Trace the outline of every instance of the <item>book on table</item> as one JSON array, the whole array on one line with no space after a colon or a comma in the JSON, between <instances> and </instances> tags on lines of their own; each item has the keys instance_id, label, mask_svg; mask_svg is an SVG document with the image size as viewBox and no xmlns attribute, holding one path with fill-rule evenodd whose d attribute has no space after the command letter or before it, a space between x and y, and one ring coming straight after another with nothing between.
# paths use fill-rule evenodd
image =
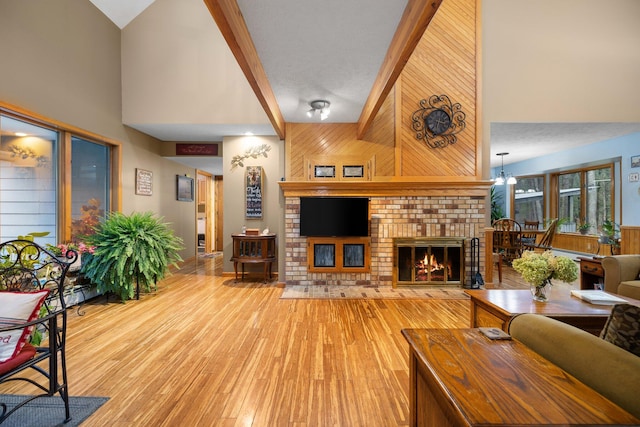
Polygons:
<instances>
[{"instance_id":1,"label":"book on table","mask_svg":"<svg viewBox=\"0 0 640 427\"><path fill-rule=\"evenodd\" d=\"M601 304L603 305L624 303L628 302L626 300L600 290L571 290L571 295L586 301L593 304Z\"/></svg>"}]
</instances>

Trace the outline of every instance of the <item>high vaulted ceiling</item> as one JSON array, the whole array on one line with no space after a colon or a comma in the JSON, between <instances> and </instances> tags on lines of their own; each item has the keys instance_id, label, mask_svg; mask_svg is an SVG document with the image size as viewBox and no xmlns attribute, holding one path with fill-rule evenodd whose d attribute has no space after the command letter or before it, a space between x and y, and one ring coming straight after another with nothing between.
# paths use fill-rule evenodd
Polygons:
<instances>
[{"instance_id":1,"label":"high vaulted ceiling","mask_svg":"<svg viewBox=\"0 0 640 427\"><path fill-rule=\"evenodd\" d=\"M284 137L284 122L307 122L313 120L306 117L310 100L325 99L331 102L331 114L326 123L358 122L360 136L371 121L437 9L441 1L407 0L259 0L204 0L269 118L275 134ZM496 123L491 125L491 166L499 166L500 160L494 153L511 152L504 164L640 131L640 125L626 123ZM155 0L90 0L122 29ZM161 123L149 126L144 131L159 138L172 124ZM191 141L189 126L180 125L181 141ZM202 140L201 128L193 127L193 140Z\"/></svg>"}]
</instances>

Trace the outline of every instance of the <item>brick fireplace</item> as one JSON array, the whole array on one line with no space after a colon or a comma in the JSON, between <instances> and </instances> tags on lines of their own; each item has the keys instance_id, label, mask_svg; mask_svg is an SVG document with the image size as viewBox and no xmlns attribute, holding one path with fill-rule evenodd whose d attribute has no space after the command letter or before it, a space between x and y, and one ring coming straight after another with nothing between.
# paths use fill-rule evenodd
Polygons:
<instances>
[{"instance_id":1,"label":"brick fireplace","mask_svg":"<svg viewBox=\"0 0 640 427\"><path fill-rule=\"evenodd\" d=\"M388 183L384 188L378 183L373 190L370 183L350 187L338 186L331 188L325 183L321 189L313 188L313 183L281 182L285 197L285 234L284 238L285 250L284 274L280 278L288 285L357 285L392 286L394 274L394 239L400 238L447 237L464 239L464 265L470 266L470 238L480 237L480 246L484 249L485 205L489 184L481 183L469 183L443 184L421 183L410 185L398 183ZM370 268L368 272L354 272L330 273L309 271L307 255L307 238L299 235L300 195L333 196L368 196L370 200L370 229L371 233ZM470 269L466 267L461 285L469 282ZM483 259L479 270L484 272ZM416 195L397 195L403 193Z\"/></svg>"}]
</instances>

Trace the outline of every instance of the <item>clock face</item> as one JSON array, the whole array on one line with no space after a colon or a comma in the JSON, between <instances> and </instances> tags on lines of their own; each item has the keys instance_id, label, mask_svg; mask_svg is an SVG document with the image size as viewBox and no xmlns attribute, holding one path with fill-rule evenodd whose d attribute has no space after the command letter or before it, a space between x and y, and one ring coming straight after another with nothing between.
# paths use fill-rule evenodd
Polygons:
<instances>
[{"instance_id":1,"label":"clock face","mask_svg":"<svg viewBox=\"0 0 640 427\"><path fill-rule=\"evenodd\" d=\"M451 119L449 115L444 110L440 109L436 109L428 114L425 120L426 126L434 135L439 135L445 132L450 127L451 123Z\"/></svg>"}]
</instances>

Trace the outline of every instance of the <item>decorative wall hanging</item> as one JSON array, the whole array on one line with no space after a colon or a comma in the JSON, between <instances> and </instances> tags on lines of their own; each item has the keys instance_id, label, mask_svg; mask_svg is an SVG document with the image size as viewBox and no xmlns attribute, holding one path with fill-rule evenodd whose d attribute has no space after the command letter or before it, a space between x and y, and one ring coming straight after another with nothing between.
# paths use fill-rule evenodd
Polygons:
<instances>
[{"instance_id":1,"label":"decorative wall hanging","mask_svg":"<svg viewBox=\"0 0 640 427\"><path fill-rule=\"evenodd\" d=\"M271 146L267 144L261 144L263 145L253 147L246 150L244 154L240 155L236 155L232 157L231 164L233 170L236 166L244 167L244 162L247 158L251 158L256 159L260 156L267 158L268 157L267 153L271 150Z\"/></svg>"},{"instance_id":2,"label":"decorative wall hanging","mask_svg":"<svg viewBox=\"0 0 640 427\"><path fill-rule=\"evenodd\" d=\"M466 126L465 120L466 116L463 111L460 103L453 104L447 95L433 95L428 100L424 99L419 102L421 108L412 114L412 127L416 133L416 139L421 140L423 139L429 148L443 148L451 144L455 144L457 140L456 134L463 130Z\"/></svg>"},{"instance_id":3,"label":"decorative wall hanging","mask_svg":"<svg viewBox=\"0 0 640 427\"><path fill-rule=\"evenodd\" d=\"M246 219L258 219L262 218L262 166L248 166L245 173L246 191Z\"/></svg>"},{"instance_id":4,"label":"decorative wall hanging","mask_svg":"<svg viewBox=\"0 0 640 427\"><path fill-rule=\"evenodd\" d=\"M152 196L153 180L153 173L148 170L140 169L136 168L135 189L135 194L140 195Z\"/></svg>"}]
</instances>

